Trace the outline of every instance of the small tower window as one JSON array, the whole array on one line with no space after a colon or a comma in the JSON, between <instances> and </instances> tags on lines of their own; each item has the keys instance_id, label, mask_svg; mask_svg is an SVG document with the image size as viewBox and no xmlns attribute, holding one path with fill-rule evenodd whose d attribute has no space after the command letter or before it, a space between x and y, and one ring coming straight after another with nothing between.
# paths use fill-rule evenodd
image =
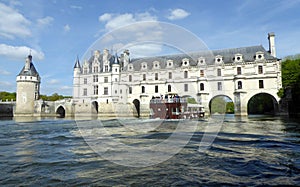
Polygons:
<instances>
[{"instance_id":1,"label":"small tower window","mask_svg":"<svg viewBox=\"0 0 300 187\"><path fill-rule=\"evenodd\" d=\"M167 73L169 74L169 79L172 79L172 72Z\"/></svg>"},{"instance_id":2,"label":"small tower window","mask_svg":"<svg viewBox=\"0 0 300 187\"><path fill-rule=\"evenodd\" d=\"M108 83L108 77L104 77L104 83Z\"/></svg>"},{"instance_id":3,"label":"small tower window","mask_svg":"<svg viewBox=\"0 0 300 187\"><path fill-rule=\"evenodd\" d=\"M155 80L158 80L158 73L155 73Z\"/></svg>"},{"instance_id":4,"label":"small tower window","mask_svg":"<svg viewBox=\"0 0 300 187\"><path fill-rule=\"evenodd\" d=\"M145 86L143 86L141 87L142 91L141 89L142 93L145 93Z\"/></svg>"},{"instance_id":5,"label":"small tower window","mask_svg":"<svg viewBox=\"0 0 300 187\"><path fill-rule=\"evenodd\" d=\"M222 76L221 69L219 67L217 70L217 76Z\"/></svg>"},{"instance_id":6,"label":"small tower window","mask_svg":"<svg viewBox=\"0 0 300 187\"><path fill-rule=\"evenodd\" d=\"M129 82L133 81L132 80L132 75L129 75Z\"/></svg>"}]
</instances>

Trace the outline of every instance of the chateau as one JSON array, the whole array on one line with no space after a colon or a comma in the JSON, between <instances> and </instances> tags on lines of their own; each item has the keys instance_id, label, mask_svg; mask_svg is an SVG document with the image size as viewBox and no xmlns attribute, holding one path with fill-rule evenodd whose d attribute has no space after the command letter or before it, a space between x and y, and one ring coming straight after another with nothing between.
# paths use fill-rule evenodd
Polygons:
<instances>
[{"instance_id":1,"label":"chateau","mask_svg":"<svg viewBox=\"0 0 300 187\"><path fill-rule=\"evenodd\" d=\"M183 98L189 98L191 102L186 105L202 106L205 110L205 115L209 115L211 101L218 96L226 96L233 101L235 109L235 115L247 115L248 105L250 99L259 94L263 93L272 98L275 113L281 112L280 99L277 95L278 90L282 87L281 76L281 60L276 58L275 39L274 33L268 33L269 51L260 45L240 48L195 52L187 54L181 54L131 59L129 50L125 50L121 55L111 54L106 48L102 52L95 50L89 59L83 59L82 65L77 57L73 72L73 98L52 102L39 99L41 78L33 64L31 54L26 58L25 65L17 76L17 99L15 104L2 102L0 107L1 111L14 111L14 116L58 116L62 117L69 116L94 116L115 117L119 116L132 117L149 117L151 113L149 101L153 98L164 98L166 94L175 93Z\"/></svg>"},{"instance_id":2,"label":"chateau","mask_svg":"<svg viewBox=\"0 0 300 187\"><path fill-rule=\"evenodd\" d=\"M191 98L198 104L203 106L208 114L210 113L210 101L217 96L227 96L234 102L235 108L235 115L247 115L247 105L250 99L254 96L261 93L265 93L270 95L274 101L275 109L278 110L279 99L277 93L281 86L281 63L280 59L276 58L275 39L274 33L268 33L269 44L269 48L268 52L262 45L229 49L209 51L195 52L188 54L182 54L142 58L130 59L130 53L127 49L119 56L112 54L105 48L102 52L95 50L89 59L84 59L82 65L77 58L74 66L73 93L74 110L75 114L95 114L99 116L129 115L146 117L150 115L149 104L152 97L162 97L167 93L174 92L183 97L187 97Z\"/></svg>"}]
</instances>

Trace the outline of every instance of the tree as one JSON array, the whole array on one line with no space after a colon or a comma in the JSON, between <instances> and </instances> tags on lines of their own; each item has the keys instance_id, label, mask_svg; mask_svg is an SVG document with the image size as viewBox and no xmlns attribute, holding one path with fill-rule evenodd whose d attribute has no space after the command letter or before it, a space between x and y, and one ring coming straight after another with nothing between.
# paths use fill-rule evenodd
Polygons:
<instances>
[{"instance_id":1,"label":"tree","mask_svg":"<svg viewBox=\"0 0 300 187\"><path fill-rule=\"evenodd\" d=\"M11 93L7 92L0 92L0 100L4 101L8 100L9 101L14 100L15 102L16 98L16 92Z\"/></svg>"}]
</instances>

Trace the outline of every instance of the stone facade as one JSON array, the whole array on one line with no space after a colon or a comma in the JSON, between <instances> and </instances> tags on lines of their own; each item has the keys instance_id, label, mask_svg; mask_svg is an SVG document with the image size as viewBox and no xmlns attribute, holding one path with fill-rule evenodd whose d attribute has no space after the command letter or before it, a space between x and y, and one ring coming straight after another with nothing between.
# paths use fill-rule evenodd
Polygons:
<instances>
[{"instance_id":1,"label":"stone facade","mask_svg":"<svg viewBox=\"0 0 300 187\"><path fill-rule=\"evenodd\" d=\"M215 97L220 95L229 97L234 103L235 107L235 115L247 115L247 105L249 100L254 96L261 93L269 94L273 99L278 108L279 97L276 95L281 86L281 60L276 58L275 43L275 37L274 33L269 33L268 37L270 50L266 51L263 46L254 46L231 49L199 52L194 53L132 59L129 58L129 51L125 50L121 56L110 54L107 49L102 52L96 50L89 59L85 59L82 66L77 58L74 68L73 89L73 97L75 113L86 114L93 113L99 115L118 115L149 116L149 105L150 101L153 96L162 96L167 93L174 92L183 97L192 97L198 103L205 107L206 113L210 112L209 107L211 100Z\"/></svg>"}]
</instances>

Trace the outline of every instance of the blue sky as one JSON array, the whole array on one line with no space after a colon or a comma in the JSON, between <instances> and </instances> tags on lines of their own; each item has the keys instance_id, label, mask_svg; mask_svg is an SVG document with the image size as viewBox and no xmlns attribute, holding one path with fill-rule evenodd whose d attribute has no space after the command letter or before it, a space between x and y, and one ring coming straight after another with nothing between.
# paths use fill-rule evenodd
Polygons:
<instances>
[{"instance_id":1,"label":"blue sky","mask_svg":"<svg viewBox=\"0 0 300 187\"><path fill-rule=\"evenodd\" d=\"M48 94L57 93L65 95L72 95L72 86L73 68L77 55L81 58L90 46L101 36L117 28L140 21L166 22L177 25L186 29L198 36L210 49L222 49L258 45L263 45L268 51L268 43L267 36L268 32L275 32L277 57L282 58L286 56L300 53L300 0L236 0L220 1L214 0L210 1L194 0L117 0L104 1L94 0L28 0L24 1L10 0L0 0L0 91L16 92L16 76L24 65L25 59L31 50L33 57L34 64L42 79L41 88L41 94Z\"/></svg>"}]
</instances>

